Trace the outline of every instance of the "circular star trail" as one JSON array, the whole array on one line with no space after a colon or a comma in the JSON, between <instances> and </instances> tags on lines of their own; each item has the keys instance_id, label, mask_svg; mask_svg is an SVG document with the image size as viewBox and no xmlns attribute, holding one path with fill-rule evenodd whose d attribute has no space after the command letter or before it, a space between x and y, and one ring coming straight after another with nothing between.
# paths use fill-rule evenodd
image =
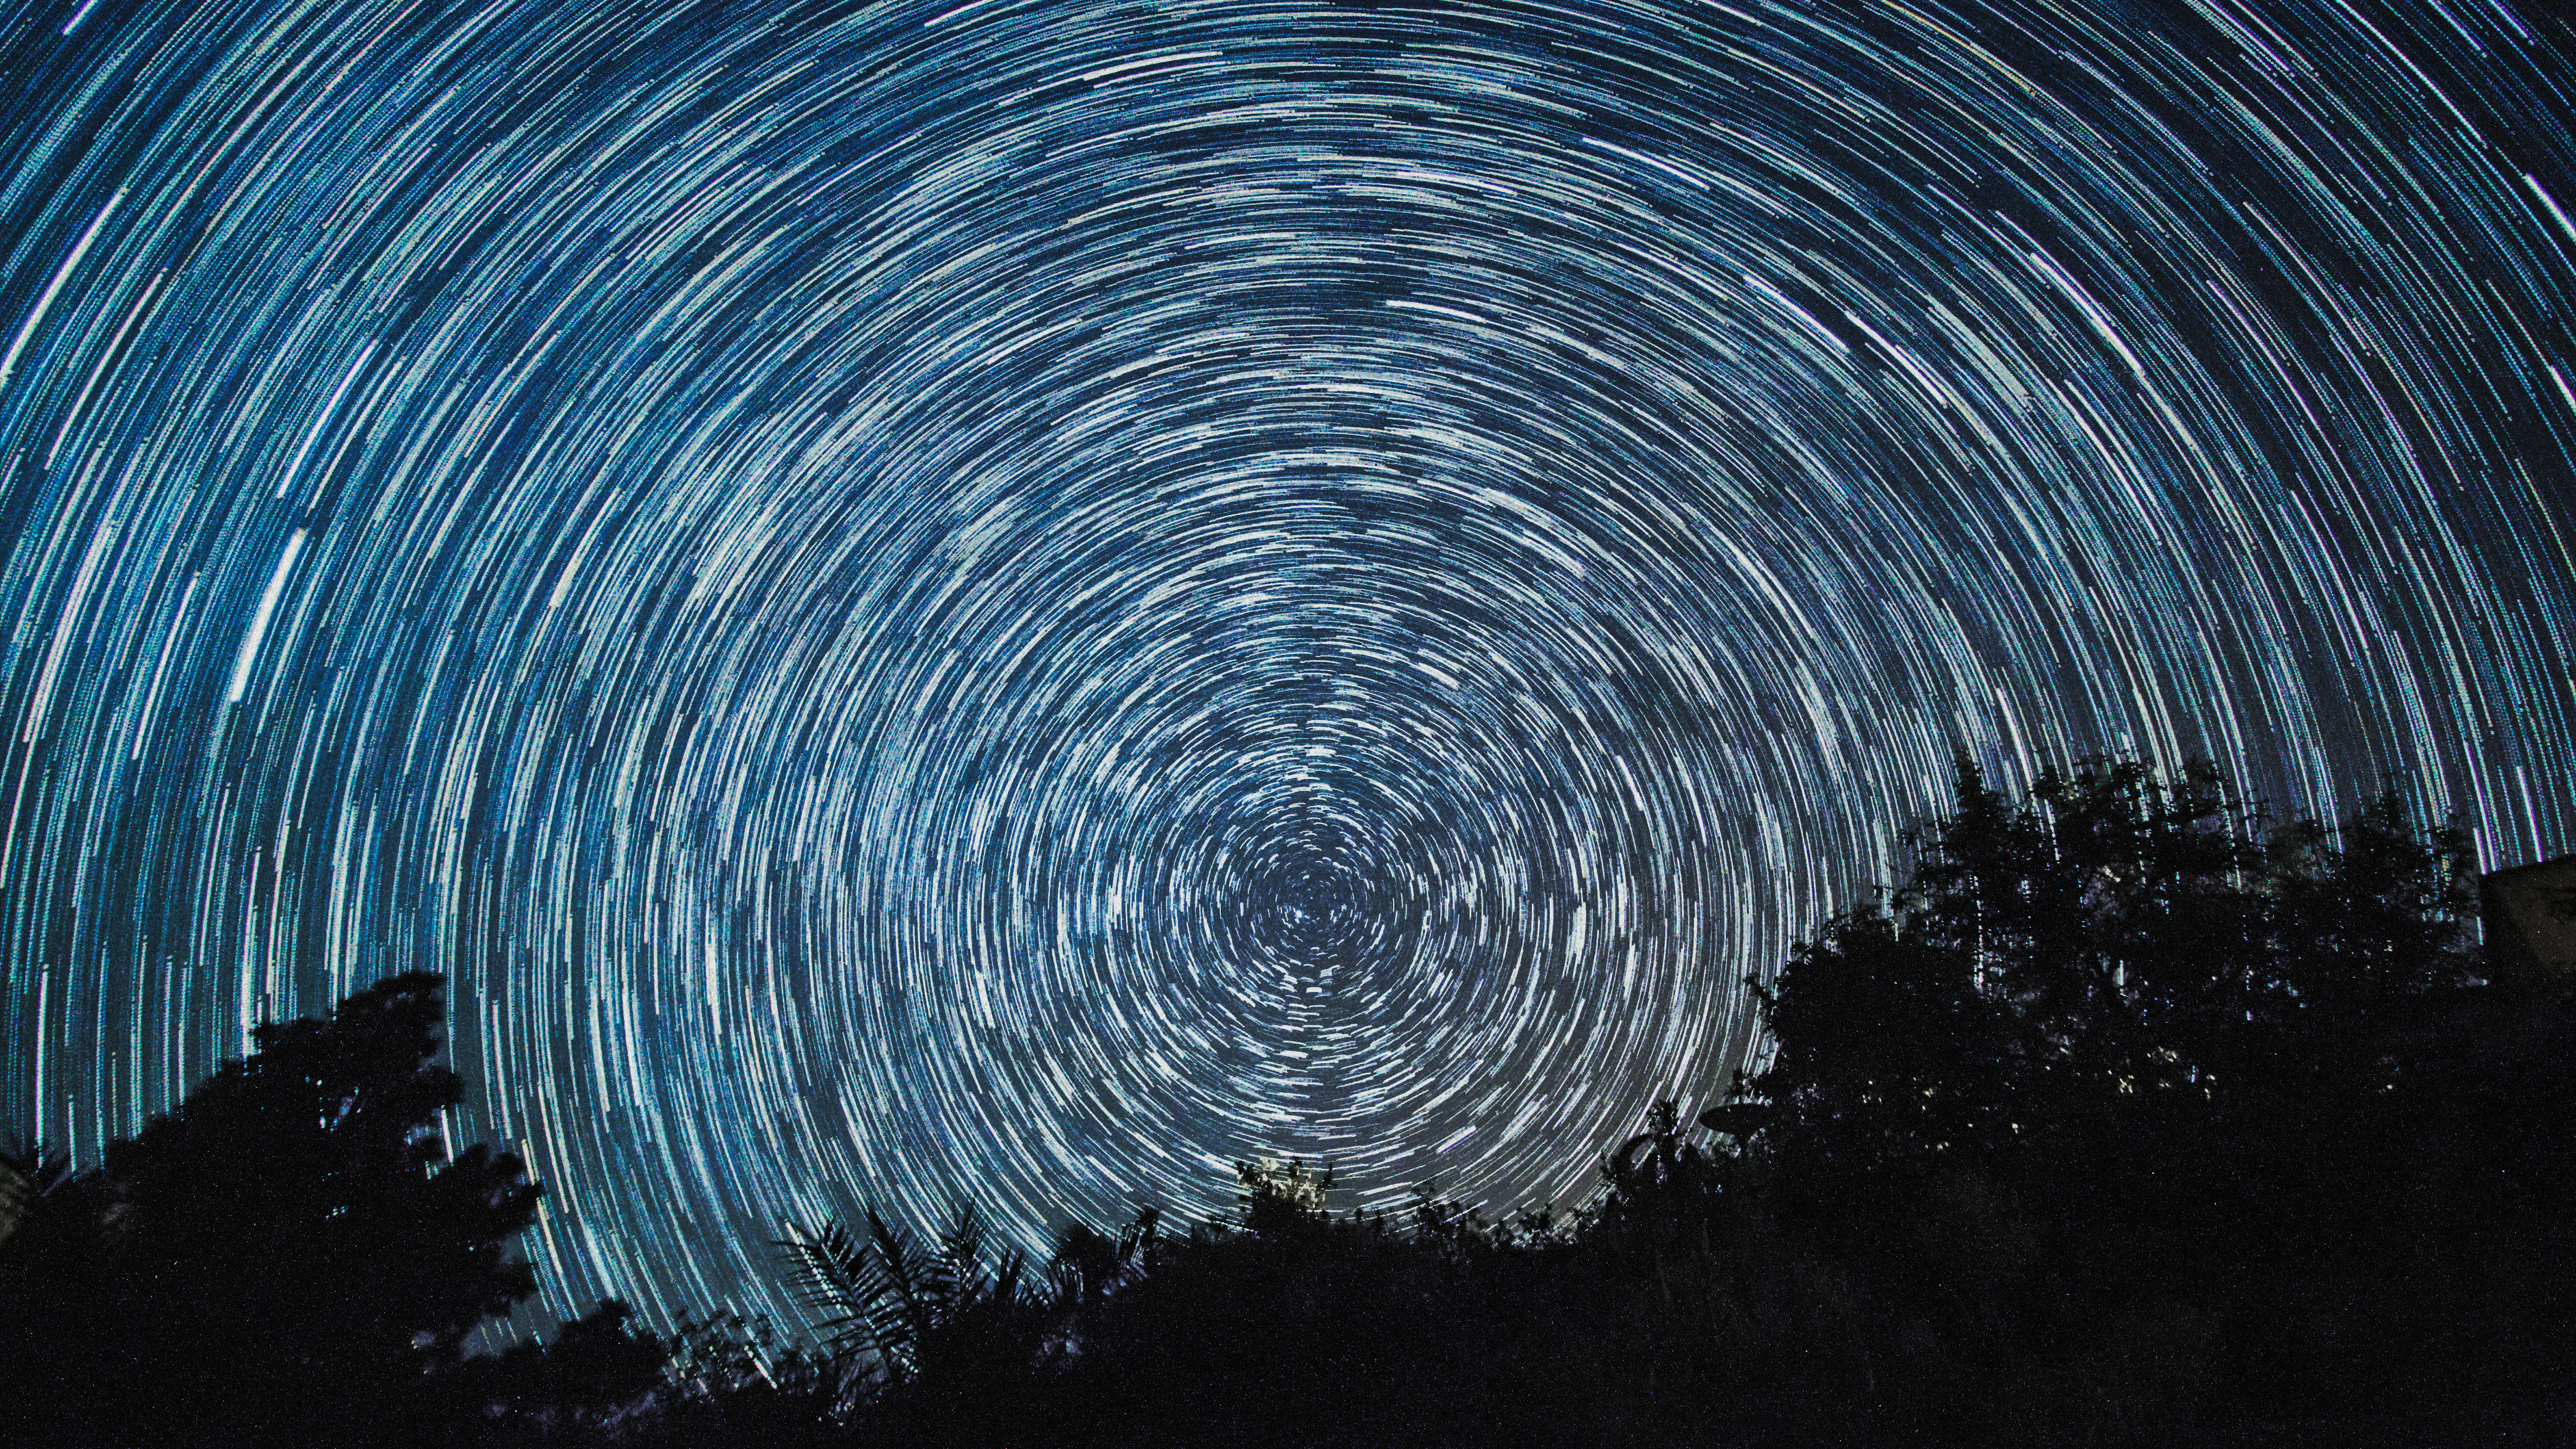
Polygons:
<instances>
[{"instance_id":1,"label":"circular star trail","mask_svg":"<svg viewBox=\"0 0 2576 1449\"><path fill-rule=\"evenodd\" d=\"M46 1L0 11L0 543L0 917L9 1123L90 1160L244 1045L245 1031L404 968L448 972L467 1100L452 1135L522 1149L550 1193L530 1249L558 1311L618 1293L660 1318L727 1305L793 1322L769 1239L864 1201L918 1222L964 1191L1031 1247L1068 1218L1222 1203L1238 1157L1326 1157L1373 1202L1423 1183L1497 1207L1569 1198L1655 1095L1712 1091L1752 1046L1743 981L1900 866L1900 829L1942 805L1954 751L2010 780L2087 752L2215 761L2286 812L2337 811L2392 780L2428 816L2459 815L2499 865L2574 847L2576 151L2569 28L2530 3L1442 4L981 0L814 6Z\"/></svg>"}]
</instances>

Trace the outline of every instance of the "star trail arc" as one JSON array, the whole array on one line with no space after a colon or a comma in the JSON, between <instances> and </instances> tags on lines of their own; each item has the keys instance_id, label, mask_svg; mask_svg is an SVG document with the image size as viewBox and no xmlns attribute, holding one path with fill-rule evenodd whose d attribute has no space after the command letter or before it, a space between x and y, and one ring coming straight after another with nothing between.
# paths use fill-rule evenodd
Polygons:
<instances>
[{"instance_id":1,"label":"star trail arc","mask_svg":"<svg viewBox=\"0 0 2576 1449\"><path fill-rule=\"evenodd\" d=\"M1423 1183L1493 1206L1567 1200L1653 1096L1715 1090L1753 1039L1743 980L1891 873L1961 750L2008 780L2087 751L2215 760L2285 811L2335 811L2391 780L2425 813L2468 821L2498 864L2571 849L2576 187L2567 24L2522 4L1331 5L997 0L915 6L80 2L0 9L8 147L0 151L0 648L0 912L9 1125L90 1160L244 1045L246 1031L405 968L451 975L462 1139L517 1146L550 1189L532 1251L555 1310L617 1293L661 1318L723 1305L794 1321L767 1240L864 1200L920 1220L966 1189L1029 1247L1071 1215L1221 1203L1237 1157L1326 1156L1373 1202Z\"/></svg>"}]
</instances>

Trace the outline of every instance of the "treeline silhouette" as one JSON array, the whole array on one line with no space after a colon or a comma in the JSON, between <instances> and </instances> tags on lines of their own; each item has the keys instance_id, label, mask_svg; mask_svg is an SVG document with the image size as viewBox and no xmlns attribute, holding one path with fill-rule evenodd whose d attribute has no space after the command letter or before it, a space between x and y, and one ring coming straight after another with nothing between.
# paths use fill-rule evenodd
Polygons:
<instances>
[{"instance_id":1,"label":"treeline silhouette","mask_svg":"<svg viewBox=\"0 0 2576 1449\"><path fill-rule=\"evenodd\" d=\"M2413 825L2391 798L2340 825L2268 826L2204 767L2166 780L2133 763L2091 763L2010 801L1963 765L1953 812L1913 835L1913 875L1878 901L1832 921L1759 992L1771 1052L1695 1117L1668 1101L1602 1159L1599 1192L1573 1213L1491 1216L1424 1190L1402 1214L1334 1213L1330 1169L1242 1163L1235 1213L1175 1226L1149 1205L1121 1226L1068 1223L1045 1263L997 1246L970 1200L927 1241L883 1220L783 1225L777 1250L815 1311L803 1334L711 1315L666 1338L637 1331L618 1303L495 1357L466 1354L468 1332L534 1289L508 1245L531 1223L540 1191L511 1154L447 1149L432 1128L460 1085L437 1064L440 978L404 975L349 998L329 1019L262 1027L257 1047L87 1171L28 1150L0 1171L0 1439L33 1444L1251 1445L2340 1444L2556 1443L2576 1436L2567 1379L2576 1343L2576 994L2563 978L2491 971L2469 941L2475 879L2460 835Z\"/></svg>"}]
</instances>

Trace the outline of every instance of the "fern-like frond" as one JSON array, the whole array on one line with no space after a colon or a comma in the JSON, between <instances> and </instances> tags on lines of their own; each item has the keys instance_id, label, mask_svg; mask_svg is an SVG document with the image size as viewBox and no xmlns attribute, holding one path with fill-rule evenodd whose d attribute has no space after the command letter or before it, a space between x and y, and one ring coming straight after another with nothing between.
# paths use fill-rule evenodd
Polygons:
<instances>
[{"instance_id":1,"label":"fern-like frond","mask_svg":"<svg viewBox=\"0 0 2576 1449\"><path fill-rule=\"evenodd\" d=\"M815 1326L830 1357L846 1365L863 1353L878 1348L874 1311L882 1294L881 1277L864 1244L836 1221L811 1234L792 1223L787 1225L788 1236L777 1244L787 1251L798 1295L822 1318Z\"/></svg>"},{"instance_id":2,"label":"fern-like frond","mask_svg":"<svg viewBox=\"0 0 2576 1449\"><path fill-rule=\"evenodd\" d=\"M981 1215L971 1200L959 1199L948 1225L941 1230L936 1265L941 1295L949 1308L962 1308L984 1297L985 1287L982 1258L989 1236Z\"/></svg>"}]
</instances>

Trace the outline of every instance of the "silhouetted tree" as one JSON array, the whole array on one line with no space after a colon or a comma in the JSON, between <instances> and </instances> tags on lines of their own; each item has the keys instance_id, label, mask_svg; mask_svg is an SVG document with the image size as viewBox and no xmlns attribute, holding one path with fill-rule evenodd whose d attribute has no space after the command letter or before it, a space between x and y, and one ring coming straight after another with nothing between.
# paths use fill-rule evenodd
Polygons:
<instances>
[{"instance_id":1,"label":"silhouetted tree","mask_svg":"<svg viewBox=\"0 0 2576 1449\"><path fill-rule=\"evenodd\" d=\"M1327 1204L1335 1176L1329 1164L1311 1170L1297 1158L1283 1164L1273 1160L1237 1161L1235 1170L1241 1230L1260 1238L1285 1238L1309 1236L1331 1224Z\"/></svg>"},{"instance_id":2,"label":"silhouetted tree","mask_svg":"<svg viewBox=\"0 0 2576 1449\"><path fill-rule=\"evenodd\" d=\"M1703 1121L1743 1146L1735 1169L1763 1183L1764 1210L1825 1263L1848 1265L1880 1311L1917 1326L1957 1392L2034 1433L2147 1422L2214 1401L2300 1413L2442 1392L2486 1307L2464 1310L2461 1243L2501 1230L2538 1235L2570 1179L2534 1168L2523 1191L2473 1203L2467 1163L2528 1132L2567 1089L2506 1080L2474 1042L2503 1015L2525 1023L2525 1062L2565 1055L2564 1002L2478 990L2464 838L2413 826L2391 797L2331 829L2310 821L2270 830L2203 765L2166 780L2130 762L2043 776L2024 804L2011 804L1963 765L1954 812L1915 835L1916 869L1883 903L1840 918L1796 954L1760 1000L1775 1049L1767 1068ZM2117 1359L2080 1348L2107 1333L2142 1347Z\"/></svg>"},{"instance_id":3,"label":"silhouetted tree","mask_svg":"<svg viewBox=\"0 0 2576 1449\"><path fill-rule=\"evenodd\" d=\"M330 1018L261 1026L251 1056L227 1063L174 1110L44 1194L44 1208L0 1245L0 1370L11 1378L0 1411L27 1442L354 1443L417 1435L429 1386L457 1368L468 1331L532 1292L530 1271L508 1244L532 1220L538 1193L516 1157L474 1146L451 1155L433 1127L460 1095L456 1075L435 1062L444 1015L440 977L415 973L387 980L342 1002Z\"/></svg>"}]
</instances>

